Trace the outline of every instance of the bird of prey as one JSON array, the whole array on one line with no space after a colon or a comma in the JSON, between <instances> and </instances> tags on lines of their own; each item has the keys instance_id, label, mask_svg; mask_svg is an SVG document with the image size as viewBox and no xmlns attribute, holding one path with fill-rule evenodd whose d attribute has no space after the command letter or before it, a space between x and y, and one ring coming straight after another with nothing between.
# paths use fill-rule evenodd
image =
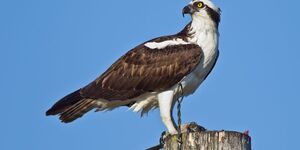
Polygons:
<instances>
[{"instance_id":1,"label":"bird of prey","mask_svg":"<svg viewBox=\"0 0 300 150\"><path fill-rule=\"evenodd\" d=\"M177 34L159 37L145 42L137 46L129 51L114 63L101 75L95 80L84 87L64 97L53 105L46 113L46 115L60 115L59 119L65 123L69 123L82 116L89 111L95 109L99 111L111 110L121 106L128 106L135 112L141 112L142 115L155 108L159 108L162 121L170 134L177 134L176 126L172 116L172 110L177 98L192 94L206 78L213 68L217 60L219 54L218 47L218 37L219 39L218 27L220 20L220 10L211 0L192 0L188 5L183 8L182 13L191 15L192 21L186 25L182 31Z\"/></svg>"}]
</instances>

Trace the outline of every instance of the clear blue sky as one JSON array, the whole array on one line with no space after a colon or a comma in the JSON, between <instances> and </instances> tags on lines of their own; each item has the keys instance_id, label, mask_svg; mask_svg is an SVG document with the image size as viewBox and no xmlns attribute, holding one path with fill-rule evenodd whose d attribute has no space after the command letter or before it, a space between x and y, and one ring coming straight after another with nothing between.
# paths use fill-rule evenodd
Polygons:
<instances>
[{"instance_id":1,"label":"clear blue sky","mask_svg":"<svg viewBox=\"0 0 300 150\"><path fill-rule=\"evenodd\" d=\"M181 9L190 1L184 0L177 1L171 0L118 0L112 1L85 0L0 0L0 66L1 70L0 87L1 94L0 125L0 150L18 150L22 149L37 150L69 149L76 150L124 149L137 150L144 149L157 144L161 133L165 128L161 122L158 110L154 111L144 118L124 108L105 113L89 113L84 117L70 124L63 124L55 117L45 117L44 113L55 101L67 94L85 85L94 79L124 53L144 41L159 36L175 33L182 29L189 21L190 17L182 18ZM185 99L183 103L183 122L195 121L209 129L216 130L222 129L239 131L250 130L254 150L290 150L297 149L299 141L300 113L300 79L300 62L299 29L300 25L299 12L300 1L292 0L268 0L234 1L214 0L222 8L222 20L220 26L220 57L215 69L209 77L195 94Z\"/></svg>"}]
</instances>

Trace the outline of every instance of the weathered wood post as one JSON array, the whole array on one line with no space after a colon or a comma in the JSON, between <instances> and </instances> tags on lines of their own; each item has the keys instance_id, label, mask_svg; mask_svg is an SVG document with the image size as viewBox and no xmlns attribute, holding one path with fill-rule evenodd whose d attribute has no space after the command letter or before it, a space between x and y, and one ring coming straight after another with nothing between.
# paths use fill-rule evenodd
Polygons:
<instances>
[{"instance_id":1,"label":"weathered wood post","mask_svg":"<svg viewBox=\"0 0 300 150\"><path fill-rule=\"evenodd\" d=\"M182 130L182 137L181 135L182 141L181 150L251 150L251 140L250 136L246 134L233 131L208 131L206 130L202 127L194 123L190 123L192 124L187 124L183 125ZM177 138L178 139L176 135L165 135L164 139L161 146L165 150L180 150Z\"/></svg>"}]
</instances>

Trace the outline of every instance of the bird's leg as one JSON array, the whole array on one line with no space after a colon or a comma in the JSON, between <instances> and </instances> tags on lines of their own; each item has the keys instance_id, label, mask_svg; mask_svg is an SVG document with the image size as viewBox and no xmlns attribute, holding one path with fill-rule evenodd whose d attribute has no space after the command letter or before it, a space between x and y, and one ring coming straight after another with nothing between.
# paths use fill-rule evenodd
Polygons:
<instances>
[{"instance_id":1,"label":"bird's leg","mask_svg":"<svg viewBox=\"0 0 300 150\"><path fill-rule=\"evenodd\" d=\"M178 133L174 125L174 121L172 117L172 109L173 103L174 91L166 91L164 92L163 92L158 95L158 99L160 112L161 117L164 124L167 128L169 133L173 135Z\"/></svg>"}]
</instances>

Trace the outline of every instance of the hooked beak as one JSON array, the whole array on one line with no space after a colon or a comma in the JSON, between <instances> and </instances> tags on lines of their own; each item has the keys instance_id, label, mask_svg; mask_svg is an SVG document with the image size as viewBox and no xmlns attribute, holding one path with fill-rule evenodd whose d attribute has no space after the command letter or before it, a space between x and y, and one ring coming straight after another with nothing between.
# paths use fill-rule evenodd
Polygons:
<instances>
[{"instance_id":1,"label":"hooked beak","mask_svg":"<svg viewBox=\"0 0 300 150\"><path fill-rule=\"evenodd\" d=\"M184 7L182 11L183 18L185 15L186 14L192 14L197 11L196 10L192 5L188 5Z\"/></svg>"}]
</instances>

